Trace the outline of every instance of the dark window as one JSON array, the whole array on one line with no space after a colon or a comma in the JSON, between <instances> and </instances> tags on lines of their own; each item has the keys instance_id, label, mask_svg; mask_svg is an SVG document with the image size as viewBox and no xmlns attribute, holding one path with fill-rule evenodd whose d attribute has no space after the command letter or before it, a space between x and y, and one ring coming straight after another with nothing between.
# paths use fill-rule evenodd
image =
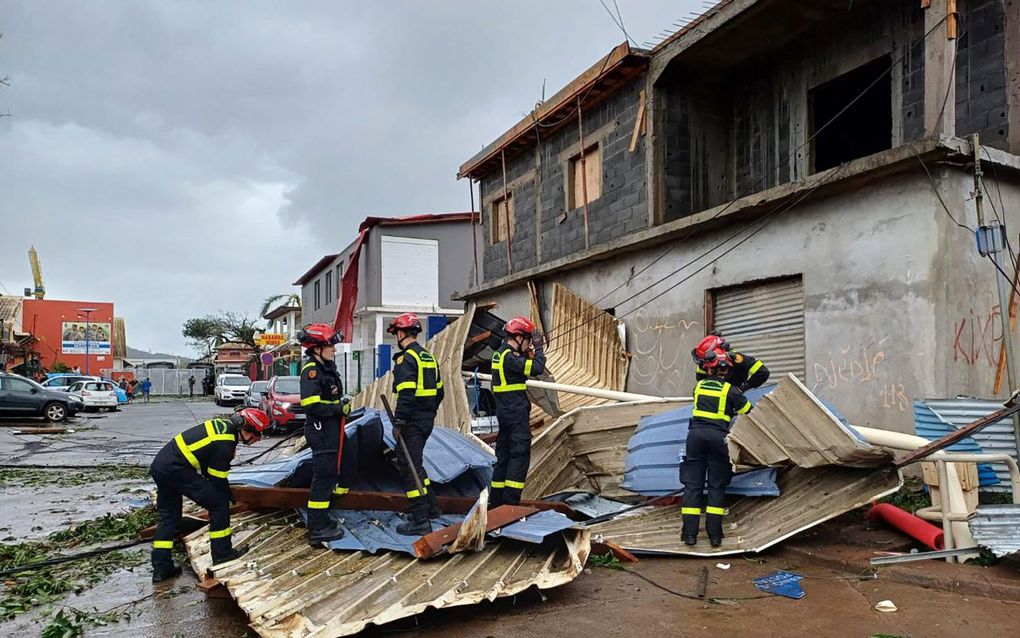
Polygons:
<instances>
[{"instance_id":1,"label":"dark window","mask_svg":"<svg viewBox=\"0 0 1020 638\"><path fill-rule=\"evenodd\" d=\"M325 303L329 305L332 301L332 271L327 271L325 275Z\"/></svg>"},{"instance_id":2,"label":"dark window","mask_svg":"<svg viewBox=\"0 0 1020 638\"><path fill-rule=\"evenodd\" d=\"M320 280L316 280L314 283L314 309L317 310L321 307L321 295Z\"/></svg>"},{"instance_id":3,"label":"dark window","mask_svg":"<svg viewBox=\"0 0 1020 638\"><path fill-rule=\"evenodd\" d=\"M892 126L890 56L884 56L814 88L809 94L812 115L811 124L813 139L813 165L816 172L837 166L841 163L892 148Z\"/></svg>"},{"instance_id":4,"label":"dark window","mask_svg":"<svg viewBox=\"0 0 1020 638\"><path fill-rule=\"evenodd\" d=\"M30 393L34 387L31 384L24 380L11 378L7 377L5 381L6 390L16 392Z\"/></svg>"}]
</instances>

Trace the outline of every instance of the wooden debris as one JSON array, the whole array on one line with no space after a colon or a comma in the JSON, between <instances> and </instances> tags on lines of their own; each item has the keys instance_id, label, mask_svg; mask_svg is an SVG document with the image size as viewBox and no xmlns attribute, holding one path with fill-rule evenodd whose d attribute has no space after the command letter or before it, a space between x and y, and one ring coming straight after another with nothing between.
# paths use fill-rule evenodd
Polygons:
<instances>
[{"instance_id":1,"label":"wooden debris","mask_svg":"<svg viewBox=\"0 0 1020 638\"><path fill-rule=\"evenodd\" d=\"M67 432L66 428L62 427L24 427L12 432L15 435L27 435L50 434L62 434Z\"/></svg>"}]
</instances>

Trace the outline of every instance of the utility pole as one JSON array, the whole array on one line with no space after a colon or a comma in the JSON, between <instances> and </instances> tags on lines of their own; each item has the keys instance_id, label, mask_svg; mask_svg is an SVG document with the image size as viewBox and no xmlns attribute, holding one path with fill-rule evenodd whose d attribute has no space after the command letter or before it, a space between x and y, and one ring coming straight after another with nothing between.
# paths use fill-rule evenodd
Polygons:
<instances>
[{"instance_id":1,"label":"utility pole","mask_svg":"<svg viewBox=\"0 0 1020 638\"><path fill-rule=\"evenodd\" d=\"M1017 387L1016 359L1009 322L1009 306L1011 282L1004 267L1003 249L1005 241L1005 228L999 224L999 219L985 220L983 208L983 174L981 166L981 146L978 134L972 134L972 144L974 167L974 198L978 223L977 240L979 253L983 256L991 256L996 266L995 280L996 278L1002 328L1002 337L1005 350L1007 378L1009 386L1005 394L1010 395ZM1020 413L1014 413L1012 417L1016 449L1020 456Z\"/></svg>"}]
</instances>

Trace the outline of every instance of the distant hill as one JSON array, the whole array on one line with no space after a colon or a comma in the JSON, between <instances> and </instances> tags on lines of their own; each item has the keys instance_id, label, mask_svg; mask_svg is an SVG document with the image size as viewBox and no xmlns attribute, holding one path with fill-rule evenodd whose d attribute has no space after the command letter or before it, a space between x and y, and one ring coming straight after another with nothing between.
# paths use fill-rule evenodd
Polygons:
<instances>
[{"instance_id":1,"label":"distant hill","mask_svg":"<svg viewBox=\"0 0 1020 638\"><path fill-rule=\"evenodd\" d=\"M162 353L155 353L127 346L127 358L130 359L138 358L151 359L179 359L189 362L195 360L191 357Z\"/></svg>"}]
</instances>

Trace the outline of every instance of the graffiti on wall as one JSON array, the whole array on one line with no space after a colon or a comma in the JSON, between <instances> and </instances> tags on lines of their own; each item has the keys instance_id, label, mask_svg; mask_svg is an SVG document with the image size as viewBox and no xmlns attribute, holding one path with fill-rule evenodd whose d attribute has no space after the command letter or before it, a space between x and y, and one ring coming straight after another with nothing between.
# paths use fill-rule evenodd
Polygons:
<instances>
[{"instance_id":1,"label":"graffiti on wall","mask_svg":"<svg viewBox=\"0 0 1020 638\"><path fill-rule=\"evenodd\" d=\"M972 308L955 322L954 331L953 361L970 366L983 365L997 367L1002 333L999 305L994 305L990 311L984 312L976 311Z\"/></svg>"},{"instance_id":2,"label":"graffiti on wall","mask_svg":"<svg viewBox=\"0 0 1020 638\"><path fill-rule=\"evenodd\" d=\"M886 358L885 345L889 340L889 336L878 339L868 338L858 345L842 344L833 352L828 353L828 359L814 363L812 369L813 381L812 392L821 396L833 393L838 393L848 397L858 397L866 402L869 398L883 409L905 412L911 407L904 384L890 378L891 372L885 364Z\"/></svg>"},{"instance_id":3,"label":"graffiti on wall","mask_svg":"<svg viewBox=\"0 0 1020 638\"><path fill-rule=\"evenodd\" d=\"M652 392L666 396L689 396L693 383L693 370L690 357L690 347L703 335L702 322L678 317L653 314L641 307L628 323L633 335L632 357L630 367L632 378L636 385L647 388Z\"/></svg>"}]
</instances>

